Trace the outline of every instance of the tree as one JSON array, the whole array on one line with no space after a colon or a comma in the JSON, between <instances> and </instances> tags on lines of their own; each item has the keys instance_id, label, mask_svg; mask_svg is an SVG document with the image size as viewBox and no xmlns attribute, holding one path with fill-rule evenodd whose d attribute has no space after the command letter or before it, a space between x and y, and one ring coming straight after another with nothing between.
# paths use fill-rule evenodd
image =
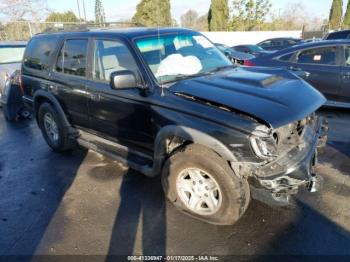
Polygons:
<instances>
[{"instance_id":1,"label":"tree","mask_svg":"<svg viewBox=\"0 0 350 262\"><path fill-rule=\"evenodd\" d=\"M38 20L46 16L47 10L47 0L0 0L0 9L2 14L9 20L13 21L17 21L25 19Z\"/></svg>"},{"instance_id":2,"label":"tree","mask_svg":"<svg viewBox=\"0 0 350 262\"><path fill-rule=\"evenodd\" d=\"M197 30L199 31L206 32L204 31L209 31L208 18L208 12L207 14L200 16L197 20Z\"/></svg>"},{"instance_id":3,"label":"tree","mask_svg":"<svg viewBox=\"0 0 350 262\"><path fill-rule=\"evenodd\" d=\"M79 22L79 20L74 13L75 12L69 11L67 11L62 13L58 12L53 12L47 17L45 21L48 22Z\"/></svg>"},{"instance_id":4,"label":"tree","mask_svg":"<svg viewBox=\"0 0 350 262\"><path fill-rule=\"evenodd\" d=\"M343 27L345 28L349 28L350 26L350 0L349 0L347 6L346 11L343 22Z\"/></svg>"},{"instance_id":5,"label":"tree","mask_svg":"<svg viewBox=\"0 0 350 262\"><path fill-rule=\"evenodd\" d=\"M271 6L270 0L233 0L232 7L232 19L230 23L230 30L247 30L249 31L254 30L260 30L262 26L265 22L266 18L270 11L272 4Z\"/></svg>"},{"instance_id":6,"label":"tree","mask_svg":"<svg viewBox=\"0 0 350 262\"><path fill-rule=\"evenodd\" d=\"M101 0L96 0L95 3L95 23L100 24L102 24L106 22L105 14L104 9L102 5L102 4Z\"/></svg>"},{"instance_id":7,"label":"tree","mask_svg":"<svg viewBox=\"0 0 350 262\"><path fill-rule=\"evenodd\" d=\"M194 29L196 29L197 25L198 18L199 16L197 12L193 10L189 10L184 14L182 15L180 19L181 21L181 26L184 27Z\"/></svg>"},{"instance_id":8,"label":"tree","mask_svg":"<svg viewBox=\"0 0 350 262\"><path fill-rule=\"evenodd\" d=\"M162 26L171 26L173 21L172 22L170 0L141 0L141 2L137 5L136 12L132 19L132 22L142 24L149 27Z\"/></svg>"},{"instance_id":9,"label":"tree","mask_svg":"<svg viewBox=\"0 0 350 262\"><path fill-rule=\"evenodd\" d=\"M208 16L209 31L227 31L228 27L229 16L229 12L228 1L226 0L212 0L211 3L209 11Z\"/></svg>"},{"instance_id":10,"label":"tree","mask_svg":"<svg viewBox=\"0 0 350 262\"><path fill-rule=\"evenodd\" d=\"M343 4L342 0L333 0L332 6L330 12L329 21L329 25L330 29L336 30L340 28L341 27L343 10Z\"/></svg>"}]
</instances>

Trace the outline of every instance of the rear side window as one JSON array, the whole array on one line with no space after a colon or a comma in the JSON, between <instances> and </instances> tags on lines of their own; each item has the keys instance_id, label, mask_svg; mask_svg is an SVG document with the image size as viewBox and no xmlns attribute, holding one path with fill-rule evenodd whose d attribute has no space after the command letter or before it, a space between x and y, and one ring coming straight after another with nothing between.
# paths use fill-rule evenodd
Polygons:
<instances>
[{"instance_id":1,"label":"rear side window","mask_svg":"<svg viewBox=\"0 0 350 262\"><path fill-rule=\"evenodd\" d=\"M58 37L34 37L29 43L26 49L24 57L24 66L28 68L37 70L44 71L48 70L50 66L50 58L56 47Z\"/></svg>"},{"instance_id":2,"label":"rear side window","mask_svg":"<svg viewBox=\"0 0 350 262\"><path fill-rule=\"evenodd\" d=\"M278 58L278 60L285 62L290 62L294 54L295 53L289 53L291 54L284 55Z\"/></svg>"},{"instance_id":3,"label":"rear side window","mask_svg":"<svg viewBox=\"0 0 350 262\"><path fill-rule=\"evenodd\" d=\"M335 65L336 63L336 47L324 47L322 48L318 48L302 51L299 55L297 61L299 63L313 64L326 65Z\"/></svg>"},{"instance_id":4,"label":"rear side window","mask_svg":"<svg viewBox=\"0 0 350 262\"><path fill-rule=\"evenodd\" d=\"M87 58L88 39L72 39L70 40L66 40L63 45L59 54L56 64L56 71L66 74L84 77L86 76Z\"/></svg>"}]
</instances>

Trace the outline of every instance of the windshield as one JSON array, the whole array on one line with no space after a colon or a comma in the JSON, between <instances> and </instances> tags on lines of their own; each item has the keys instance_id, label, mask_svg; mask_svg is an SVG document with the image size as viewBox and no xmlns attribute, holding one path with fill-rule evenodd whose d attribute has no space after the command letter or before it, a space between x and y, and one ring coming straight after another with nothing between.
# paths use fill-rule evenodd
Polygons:
<instances>
[{"instance_id":1,"label":"windshield","mask_svg":"<svg viewBox=\"0 0 350 262\"><path fill-rule=\"evenodd\" d=\"M214 70L225 67L232 66L232 64L208 39L201 35L193 34L175 34L173 35L165 35L157 37L144 38L136 41L136 44L146 62L157 79L161 84L208 73Z\"/></svg>"},{"instance_id":2,"label":"windshield","mask_svg":"<svg viewBox=\"0 0 350 262\"><path fill-rule=\"evenodd\" d=\"M23 57L23 55L25 48L24 46L20 46L16 47L0 47L0 64L10 63L14 63L21 62Z\"/></svg>"}]
</instances>

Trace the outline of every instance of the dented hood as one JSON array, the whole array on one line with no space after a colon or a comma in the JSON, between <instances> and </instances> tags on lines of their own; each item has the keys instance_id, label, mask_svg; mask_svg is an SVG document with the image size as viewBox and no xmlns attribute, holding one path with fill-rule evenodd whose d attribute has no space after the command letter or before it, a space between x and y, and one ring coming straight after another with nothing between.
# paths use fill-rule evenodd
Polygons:
<instances>
[{"instance_id":1,"label":"dented hood","mask_svg":"<svg viewBox=\"0 0 350 262\"><path fill-rule=\"evenodd\" d=\"M216 74L180 81L170 87L170 91L174 93L189 96L202 101L212 102L213 104L225 106L235 110L243 112L267 123L273 128L277 128L286 124L300 120L311 114L324 104L326 100L321 93L316 90L311 86L293 74L285 70L257 67L239 67L222 71Z\"/></svg>"}]
</instances>

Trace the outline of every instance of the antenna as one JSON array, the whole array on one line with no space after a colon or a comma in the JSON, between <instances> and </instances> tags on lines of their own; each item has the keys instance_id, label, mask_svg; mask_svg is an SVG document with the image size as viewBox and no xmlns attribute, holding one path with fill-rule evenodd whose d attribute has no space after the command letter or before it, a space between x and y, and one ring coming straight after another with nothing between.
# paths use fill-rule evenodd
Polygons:
<instances>
[{"instance_id":1,"label":"antenna","mask_svg":"<svg viewBox=\"0 0 350 262\"><path fill-rule=\"evenodd\" d=\"M159 17L160 17L159 14L159 5L157 5L157 32L158 42L160 45L160 32ZM160 84L161 88L161 96L164 96L164 88L163 83ZM160 64L162 59L161 58L161 52L159 52L159 64Z\"/></svg>"}]
</instances>

